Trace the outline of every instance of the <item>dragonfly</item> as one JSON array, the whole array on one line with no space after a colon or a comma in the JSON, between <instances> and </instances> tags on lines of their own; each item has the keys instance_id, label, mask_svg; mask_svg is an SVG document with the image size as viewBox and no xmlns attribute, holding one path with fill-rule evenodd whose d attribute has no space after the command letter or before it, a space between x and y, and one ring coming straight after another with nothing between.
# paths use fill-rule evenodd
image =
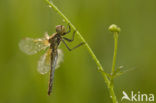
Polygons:
<instances>
[{"instance_id":1,"label":"dragonfly","mask_svg":"<svg viewBox=\"0 0 156 103\"><path fill-rule=\"evenodd\" d=\"M28 37L23 39L19 42L19 46L21 50L22 51L27 54L30 55L36 54L37 53L42 50L44 50L46 51L43 56L42 55L38 62L38 68L39 73L44 74L48 73L50 70L50 76L48 90L48 95L50 95L52 91L54 77L54 73L56 68L59 67L59 64L62 60L61 56L63 56L63 55L60 49L58 49L58 47L62 40L62 42L66 47L69 51L73 51L72 50L77 48L86 43L82 42L74 47L72 48L71 48L67 45L65 41L70 42L74 41L74 39L76 31L74 31L71 39L64 37L67 34L71 32L71 28L69 24L68 25L67 27L68 31L66 31L65 27L62 25L57 25L56 28L56 33L54 33L50 36L46 33L44 37L42 38L33 39Z\"/></svg>"}]
</instances>

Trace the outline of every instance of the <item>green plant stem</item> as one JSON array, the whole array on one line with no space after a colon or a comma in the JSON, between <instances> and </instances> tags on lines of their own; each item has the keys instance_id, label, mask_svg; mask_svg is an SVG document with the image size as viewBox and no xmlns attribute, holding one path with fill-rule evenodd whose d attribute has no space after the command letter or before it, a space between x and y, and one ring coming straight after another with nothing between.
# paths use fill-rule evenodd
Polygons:
<instances>
[{"instance_id":1,"label":"green plant stem","mask_svg":"<svg viewBox=\"0 0 156 103\"><path fill-rule=\"evenodd\" d=\"M113 75L115 71L115 67L116 61L117 53L118 39L118 33L116 32L114 32L114 53L112 67L112 75Z\"/></svg>"},{"instance_id":2,"label":"green plant stem","mask_svg":"<svg viewBox=\"0 0 156 103\"><path fill-rule=\"evenodd\" d=\"M112 87L110 87L109 92L111 96L111 98L113 102L114 103L118 103L117 99L116 98L115 91L114 93L114 88Z\"/></svg>"},{"instance_id":3,"label":"green plant stem","mask_svg":"<svg viewBox=\"0 0 156 103\"><path fill-rule=\"evenodd\" d=\"M45 0L49 5L51 7L62 17L65 21L66 22L70 25L72 29L76 31L76 32L79 36L81 40L85 43L85 45L93 59L96 63L98 67L98 70L101 72L106 84L107 84L107 85L109 89L109 90L113 103L117 103L116 97L114 92L113 88L110 87L110 81L107 76L106 73L105 73L103 68L101 64L90 47L83 37L80 33L70 21L56 6L51 2L49 0Z\"/></svg>"},{"instance_id":4,"label":"green plant stem","mask_svg":"<svg viewBox=\"0 0 156 103\"><path fill-rule=\"evenodd\" d=\"M114 53L113 57L112 70L111 75L114 75L115 71L115 67L117 54L118 40L118 32L114 32ZM110 83L111 81L110 86L110 90L109 90L112 97L113 103L117 103L117 100L115 94L114 92L113 94L114 90L114 82L113 84L114 78L112 78L114 77L110 78Z\"/></svg>"}]
</instances>

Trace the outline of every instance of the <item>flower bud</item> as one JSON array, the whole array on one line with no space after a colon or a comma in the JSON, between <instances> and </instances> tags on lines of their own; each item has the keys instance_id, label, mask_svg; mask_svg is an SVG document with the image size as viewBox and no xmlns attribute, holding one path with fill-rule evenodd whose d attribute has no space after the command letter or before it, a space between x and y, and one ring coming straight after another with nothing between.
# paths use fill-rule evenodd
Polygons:
<instances>
[{"instance_id":1,"label":"flower bud","mask_svg":"<svg viewBox=\"0 0 156 103\"><path fill-rule=\"evenodd\" d=\"M110 24L109 30L112 32L118 32L119 34L120 30L120 27L116 26L118 25L113 24L111 26Z\"/></svg>"}]
</instances>

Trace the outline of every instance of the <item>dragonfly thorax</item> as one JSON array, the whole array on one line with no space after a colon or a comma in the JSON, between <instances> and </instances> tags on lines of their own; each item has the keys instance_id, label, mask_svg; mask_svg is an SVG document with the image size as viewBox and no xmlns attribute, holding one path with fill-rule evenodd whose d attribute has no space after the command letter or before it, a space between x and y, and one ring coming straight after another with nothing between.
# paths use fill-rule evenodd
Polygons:
<instances>
[{"instance_id":1,"label":"dragonfly thorax","mask_svg":"<svg viewBox=\"0 0 156 103\"><path fill-rule=\"evenodd\" d=\"M56 49L60 43L61 41L61 34L60 36L57 32L56 34L52 34L54 35L49 39L50 46L51 48L55 48Z\"/></svg>"}]
</instances>

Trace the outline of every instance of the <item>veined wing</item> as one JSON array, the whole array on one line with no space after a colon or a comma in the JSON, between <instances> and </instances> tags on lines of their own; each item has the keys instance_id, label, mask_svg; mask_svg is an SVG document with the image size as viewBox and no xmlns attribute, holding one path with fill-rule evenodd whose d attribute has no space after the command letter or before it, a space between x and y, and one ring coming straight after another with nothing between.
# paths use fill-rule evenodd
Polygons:
<instances>
[{"instance_id":1,"label":"veined wing","mask_svg":"<svg viewBox=\"0 0 156 103\"><path fill-rule=\"evenodd\" d=\"M49 73L50 67L51 56L52 50L50 49L48 49L46 53L42 56L41 57L39 61L38 62L38 72L42 74L46 74L48 71ZM58 60L56 60L56 62L55 67L56 65L55 69L59 68L60 66L60 64L63 60L63 54L61 50L62 49L58 49Z\"/></svg>"},{"instance_id":2,"label":"veined wing","mask_svg":"<svg viewBox=\"0 0 156 103\"><path fill-rule=\"evenodd\" d=\"M46 38L40 39L24 38L26 39L22 39L19 44L19 46L21 50L22 51L27 54L30 55L32 55L38 52L43 49L47 48L49 45L49 43L47 39Z\"/></svg>"},{"instance_id":3,"label":"veined wing","mask_svg":"<svg viewBox=\"0 0 156 103\"><path fill-rule=\"evenodd\" d=\"M49 72L50 68L51 55L52 51L51 49L48 49L46 53L42 56L41 57L39 61L38 62L38 68L37 68L39 73L44 74L48 72Z\"/></svg>"},{"instance_id":4,"label":"veined wing","mask_svg":"<svg viewBox=\"0 0 156 103\"><path fill-rule=\"evenodd\" d=\"M63 55L64 57L62 50L60 49L56 50L58 51L58 59L56 64L56 68L55 69L59 68L60 67L60 63L63 62Z\"/></svg>"}]
</instances>

